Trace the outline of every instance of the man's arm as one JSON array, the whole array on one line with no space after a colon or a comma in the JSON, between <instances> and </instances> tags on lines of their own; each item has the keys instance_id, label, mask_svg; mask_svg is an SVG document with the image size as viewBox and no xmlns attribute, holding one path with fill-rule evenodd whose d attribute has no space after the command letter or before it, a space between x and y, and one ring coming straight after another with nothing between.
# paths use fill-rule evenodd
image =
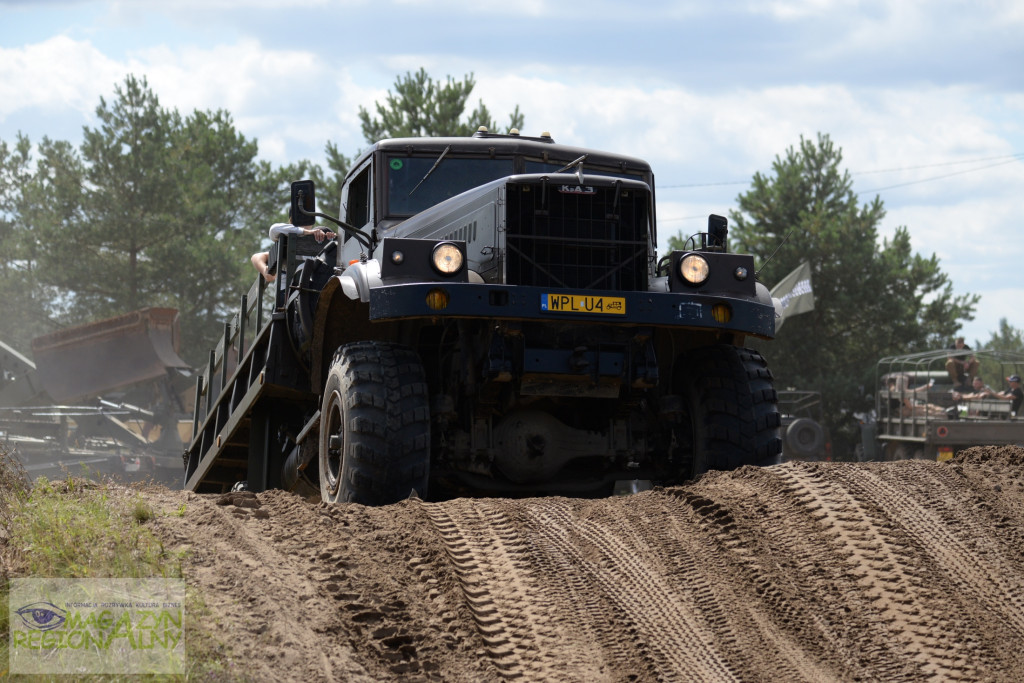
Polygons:
<instances>
[{"instance_id":1,"label":"man's arm","mask_svg":"<svg viewBox=\"0 0 1024 683\"><path fill-rule=\"evenodd\" d=\"M976 400L990 396L983 391L967 393L954 392L952 392L954 400L961 400L965 401Z\"/></svg>"},{"instance_id":2,"label":"man's arm","mask_svg":"<svg viewBox=\"0 0 1024 683\"><path fill-rule=\"evenodd\" d=\"M321 242L325 239L333 239L336 235L331 231L320 226L306 227L300 227L282 223L278 223L271 226L269 233L272 240L276 242L281 235L313 235L317 242Z\"/></svg>"},{"instance_id":3,"label":"man's arm","mask_svg":"<svg viewBox=\"0 0 1024 683\"><path fill-rule=\"evenodd\" d=\"M912 389L903 390L907 393L915 394L928 391L935 383L935 379L930 379L928 383L922 384Z\"/></svg>"}]
</instances>

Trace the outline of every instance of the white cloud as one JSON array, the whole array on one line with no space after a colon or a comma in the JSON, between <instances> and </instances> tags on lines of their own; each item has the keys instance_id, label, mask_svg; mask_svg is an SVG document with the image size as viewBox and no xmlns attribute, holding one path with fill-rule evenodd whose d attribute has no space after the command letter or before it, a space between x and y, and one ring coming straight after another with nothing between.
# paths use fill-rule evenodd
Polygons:
<instances>
[{"instance_id":1,"label":"white cloud","mask_svg":"<svg viewBox=\"0 0 1024 683\"><path fill-rule=\"evenodd\" d=\"M59 109L70 109L87 116L92 113L99 102L99 97L110 92L112 84L122 79L125 74L124 67L87 42L76 41L59 34L42 42L18 48L0 48L0 121L15 111L32 108Z\"/></svg>"},{"instance_id":2,"label":"white cloud","mask_svg":"<svg viewBox=\"0 0 1024 683\"><path fill-rule=\"evenodd\" d=\"M1010 286L985 288L976 311L975 320L965 325L963 336L970 341L972 345L976 342L986 343L991 337L992 333L999 330L999 322L1002 318L1006 318L1009 325L1018 330L1024 330L1024 317L1020 310L1021 287Z\"/></svg>"},{"instance_id":3,"label":"white cloud","mask_svg":"<svg viewBox=\"0 0 1024 683\"><path fill-rule=\"evenodd\" d=\"M59 35L37 43L0 49L0 120L33 111L67 112L88 121L102 96L108 99L127 73L145 77L163 105L187 113L194 109L228 109L245 136L259 140L261 156L281 165L307 156L318 162L325 140L333 140L347 156L364 146L357 116L359 105L370 108L392 88L395 76L424 67L435 79L474 72L477 83L470 105L482 99L501 125L517 104L526 115L525 135L549 131L558 142L639 156L653 164L660 186L749 180L755 171L769 171L773 159L804 137L827 132L844 153L843 167L854 173L855 191L861 192L967 170L973 166L938 164L1024 152L1024 97L1018 89L1006 94L977 85L948 87L881 82L863 86L840 75L829 81L802 81L796 76L787 84L753 89L722 81L713 88L640 76L583 52L563 61L491 62L448 45L437 46L444 52L348 55L322 46L280 47L273 41L245 38L208 46L161 44L114 59L94 43ZM1024 162L882 191L888 211L882 232L907 225L915 248L926 255L937 253L960 291L985 291L983 306L1005 311L1009 296L990 305L990 291L1002 291L1000 277L1024 258L1015 245ZM985 3L981 13L937 28L935 15L920 19L931 5L919 2L887 4L849 0L794 0L769 6L776 20L842 23L835 42L821 41L809 50L858 51L870 59L878 45L897 40L943 39L947 33L997 19L1010 26L1024 23L1024 10L1011 1ZM658 213L663 220L727 212L745 186L660 191ZM495 16L570 11L545 0L513 7L487 0L475 9ZM719 11L699 3L677 2L639 8L652 17L660 11L676 17ZM700 229L703 219L662 224L661 236ZM202 6L219 9L235 7L226 0L215 0ZM443 7L470 10L465 4L449 0ZM316 92L308 101L299 96L304 87ZM905 169L886 173L864 173L884 169ZM113 6L140 9L141 3Z\"/></svg>"},{"instance_id":4,"label":"white cloud","mask_svg":"<svg viewBox=\"0 0 1024 683\"><path fill-rule=\"evenodd\" d=\"M234 11L247 11L267 9L281 9L321 7L327 5L366 5L371 0L179 0L175 0L172 7L166 8L179 13L188 14L225 10ZM109 11L116 16L137 16L154 10L152 0L115 0L108 3Z\"/></svg>"},{"instance_id":5,"label":"white cloud","mask_svg":"<svg viewBox=\"0 0 1024 683\"><path fill-rule=\"evenodd\" d=\"M478 0L471 2L464 0L394 0L394 4L402 6L409 6L424 7L438 11L455 11L478 15L504 15L513 14L519 16L539 17L550 13L552 9L552 4L546 0L525 0L515 3L510 3L503 0Z\"/></svg>"},{"instance_id":6,"label":"white cloud","mask_svg":"<svg viewBox=\"0 0 1024 683\"><path fill-rule=\"evenodd\" d=\"M263 109L267 114L291 108L292 103L302 99L303 88L313 94L319 79L326 76L327 70L312 52L269 48L254 40L244 40L237 43L209 48L187 47L175 51L163 46L136 53L133 59L142 66L152 86L164 102L184 110L215 108L221 107L237 112Z\"/></svg>"},{"instance_id":7,"label":"white cloud","mask_svg":"<svg viewBox=\"0 0 1024 683\"><path fill-rule=\"evenodd\" d=\"M901 90L858 90L838 85L777 87L760 90L739 90L723 93L705 93L679 87L647 89L632 85L612 86L576 78L571 85L550 76L529 77L490 74L479 79L478 94L499 117L519 103L526 115L528 132L549 129L559 142L592 146L640 156L660 165L703 168L700 176L672 179L677 182L705 182L733 180L769 168L773 158L799 142L800 135L813 139L818 132L827 133L844 152L844 167L853 171L877 170L1013 153L1013 145L985 117L985 103L978 103L966 88L919 90L911 99ZM856 189L906 182L922 177L919 171L858 179ZM976 181L968 175L962 180L968 187ZM941 169L929 172L934 175L946 172Z\"/></svg>"},{"instance_id":8,"label":"white cloud","mask_svg":"<svg viewBox=\"0 0 1024 683\"><path fill-rule=\"evenodd\" d=\"M176 49L160 45L135 52L122 61L109 58L91 44L58 35L41 43L13 49L0 49L0 121L12 113L37 108L48 111L73 109L89 121L102 96L109 101L115 88L129 73L146 79L163 106L186 114L196 109L226 109L234 116L236 125L247 137L259 139L261 156L285 164L305 155L310 142L319 154L326 139L336 140L345 150L349 140L354 146L362 143L355 112L372 93L355 84L346 70L334 71L310 51L268 48L254 39L206 48L188 46ZM336 88L325 97L319 86L328 81Z\"/></svg>"},{"instance_id":9,"label":"white cloud","mask_svg":"<svg viewBox=\"0 0 1024 683\"><path fill-rule=\"evenodd\" d=\"M1024 262L1024 246L1015 227L1019 216L1015 197L1003 190L1000 194L960 201L952 205L941 206L934 203L905 205L890 211L885 220L889 236L897 225L905 225L910 231L912 244L916 251L926 255L935 254L940 259L943 269L956 275L957 283L968 290L997 284L1008 276L1007 271L990 267L997 259L1019 264ZM1024 183L1024 164L1019 164L1016 183L1006 178L995 183L1001 189Z\"/></svg>"},{"instance_id":10,"label":"white cloud","mask_svg":"<svg viewBox=\"0 0 1024 683\"><path fill-rule=\"evenodd\" d=\"M791 21L810 17L819 16L856 9L865 4L862 0L775 0L768 2L761 2L756 0L745 5L747 10L754 13L764 13L785 21Z\"/></svg>"}]
</instances>

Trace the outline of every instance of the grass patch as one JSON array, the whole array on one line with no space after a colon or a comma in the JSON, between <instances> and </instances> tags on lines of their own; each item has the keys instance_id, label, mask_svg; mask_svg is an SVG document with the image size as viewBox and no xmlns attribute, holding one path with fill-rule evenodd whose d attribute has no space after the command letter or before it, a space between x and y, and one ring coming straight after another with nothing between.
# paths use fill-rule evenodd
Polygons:
<instances>
[{"instance_id":1,"label":"grass patch","mask_svg":"<svg viewBox=\"0 0 1024 683\"><path fill-rule=\"evenodd\" d=\"M137 523L141 524L152 519L155 515L151 507L140 497L136 499L136 500L132 508L132 517Z\"/></svg>"},{"instance_id":2,"label":"grass patch","mask_svg":"<svg viewBox=\"0 0 1024 683\"><path fill-rule=\"evenodd\" d=\"M0 443L0 679L8 675L9 621L9 578L183 578L184 553L168 551L146 525L160 514L148 503L141 492L125 486L73 477L52 481L41 479L30 485L17 459ZM52 681L81 680L104 681L172 680L191 681L245 681L245 675L232 669L229 648L217 641L209 627L212 620L200 594L186 585L185 621L186 673L180 676L157 675L29 676L12 676L13 680ZM183 503L172 515L183 516L186 510Z\"/></svg>"},{"instance_id":3,"label":"grass patch","mask_svg":"<svg viewBox=\"0 0 1024 683\"><path fill-rule=\"evenodd\" d=\"M182 578L181 559L166 552L161 542L142 525L154 516L152 509L140 498L131 499L126 490L73 478L52 482L41 479L17 505L13 506L9 529L13 568L20 576L74 578Z\"/></svg>"}]
</instances>

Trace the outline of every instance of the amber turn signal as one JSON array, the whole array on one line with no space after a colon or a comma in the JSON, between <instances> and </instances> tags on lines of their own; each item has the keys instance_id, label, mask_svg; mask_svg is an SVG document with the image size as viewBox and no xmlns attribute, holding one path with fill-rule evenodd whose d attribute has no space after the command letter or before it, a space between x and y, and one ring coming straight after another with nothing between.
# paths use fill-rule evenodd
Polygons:
<instances>
[{"instance_id":1,"label":"amber turn signal","mask_svg":"<svg viewBox=\"0 0 1024 683\"><path fill-rule=\"evenodd\" d=\"M426 301L427 306L432 310L439 311L445 309L449 302L449 294L444 289L432 289L427 294Z\"/></svg>"}]
</instances>

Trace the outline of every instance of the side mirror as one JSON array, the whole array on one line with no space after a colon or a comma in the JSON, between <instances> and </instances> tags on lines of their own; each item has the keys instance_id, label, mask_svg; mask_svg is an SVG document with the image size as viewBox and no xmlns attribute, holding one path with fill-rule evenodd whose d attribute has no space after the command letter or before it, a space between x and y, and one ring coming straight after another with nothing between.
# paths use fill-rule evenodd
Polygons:
<instances>
[{"instance_id":1,"label":"side mirror","mask_svg":"<svg viewBox=\"0 0 1024 683\"><path fill-rule=\"evenodd\" d=\"M708 219L708 234L712 237L710 247L718 247L720 251L727 252L728 226L728 222L726 218L722 216L711 214Z\"/></svg>"},{"instance_id":2,"label":"side mirror","mask_svg":"<svg viewBox=\"0 0 1024 683\"><path fill-rule=\"evenodd\" d=\"M291 182L291 206L290 213L292 225L303 227L312 226L315 222L315 183L311 180L300 180Z\"/></svg>"}]
</instances>

